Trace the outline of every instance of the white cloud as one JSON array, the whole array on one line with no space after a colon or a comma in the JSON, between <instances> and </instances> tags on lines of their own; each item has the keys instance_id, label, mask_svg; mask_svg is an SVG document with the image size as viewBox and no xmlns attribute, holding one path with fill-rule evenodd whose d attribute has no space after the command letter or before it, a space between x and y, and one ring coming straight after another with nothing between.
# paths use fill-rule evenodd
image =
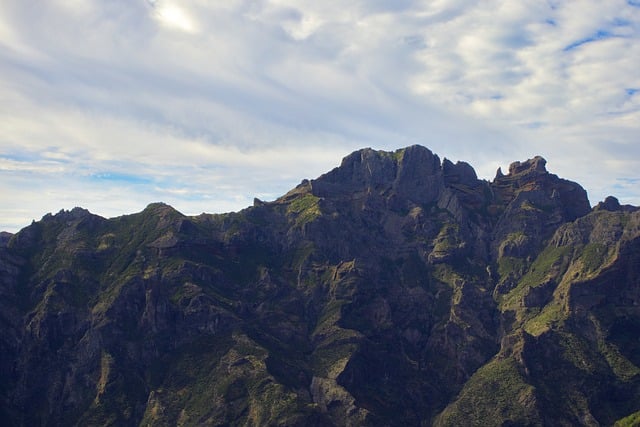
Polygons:
<instances>
[{"instance_id":1,"label":"white cloud","mask_svg":"<svg viewBox=\"0 0 640 427\"><path fill-rule=\"evenodd\" d=\"M157 19L164 25L170 28L177 29L189 33L196 32L198 29L192 17L191 17L181 8L177 5L172 3L162 2L153 6L157 8L156 13Z\"/></svg>"},{"instance_id":2,"label":"white cloud","mask_svg":"<svg viewBox=\"0 0 640 427\"><path fill-rule=\"evenodd\" d=\"M391 1L321 2L278 0L253 1L155 0L88 2L53 0L32 8L27 1L5 0L0 6L0 170L4 203L0 215L0 228L15 230L22 214L25 223L45 209L54 211L78 204L106 215L130 212L140 200L164 199L186 213L238 209L254 197L275 198L305 177L312 178L338 164L342 156L365 145L388 150L420 142L448 159L470 161L484 178L492 178L497 166L538 154L545 155L553 172L585 184L594 202L611 192L632 203L640 203L640 193L634 186L640 149L636 141L640 130L640 74L640 9L620 0L602 3L594 0L553 2ZM100 176L144 177L134 182L91 178ZM70 190L63 193L52 188L53 182L63 182Z\"/></svg>"}]
</instances>

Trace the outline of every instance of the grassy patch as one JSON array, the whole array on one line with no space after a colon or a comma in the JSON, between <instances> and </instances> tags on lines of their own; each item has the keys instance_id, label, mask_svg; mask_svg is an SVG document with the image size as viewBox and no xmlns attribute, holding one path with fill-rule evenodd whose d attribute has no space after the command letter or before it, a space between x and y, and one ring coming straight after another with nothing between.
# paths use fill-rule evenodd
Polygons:
<instances>
[{"instance_id":1,"label":"grassy patch","mask_svg":"<svg viewBox=\"0 0 640 427\"><path fill-rule=\"evenodd\" d=\"M310 361L314 372L323 377L329 377L338 373L334 371L343 369L347 359L351 357L357 349L357 345L354 343L338 343L334 342L329 345L323 346L317 349L313 354ZM343 364L340 366L337 364Z\"/></svg>"},{"instance_id":2,"label":"grassy patch","mask_svg":"<svg viewBox=\"0 0 640 427\"><path fill-rule=\"evenodd\" d=\"M521 204L520 208L524 210L533 211L537 211L542 210L531 203L533 202L526 200Z\"/></svg>"},{"instance_id":3,"label":"grassy patch","mask_svg":"<svg viewBox=\"0 0 640 427\"><path fill-rule=\"evenodd\" d=\"M448 264L444 263L445 264L438 264L434 266L433 275L436 279L451 286L454 289L457 283L461 283L463 279L461 275L457 272Z\"/></svg>"},{"instance_id":4,"label":"grassy patch","mask_svg":"<svg viewBox=\"0 0 640 427\"><path fill-rule=\"evenodd\" d=\"M521 259L521 258L505 256L498 260L498 272L501 278L507 277L512 274L519 275L524 271L526 265L525 260Z\"/></svg>"},{"instance_id":5,"label":"grassy patch","mask_svg":"<svg viewBox=\"0 0 640 427\"><path fill-rule=\"evenodd\" d=\"M524 327L525 331L532 335L537 336L551 328L552 326L561 322L567 317L562 306L558 304L551 303L546 306L543 309L539 314L525 323Z\"/></svg>"},{"instance_id":6,"label":"grassy patch","mask_svg":"<svg viewBox=\"0 0 640 427\"><path fill-rule=\"evenodd\" d=\"M599 321L592 315L590 318L596 328L598 343L598 349L604 357L616 376L624 381L629 381L640 375L640 369L635 364L622 354L617 344L607 341L605 337L605 333Z\"/></svg>"},{"instance_id":7,"label":"grassy patch","mask_svg":"<svg viewBox=\"0 0 640 427\"><path fill-rule=\"evenodd\" d=\"M551 279L555 279L563 273L568 263L567 255L571 249L567 247L547 247L537 258L515 288L505 296L501 303L500 307L502 311L519 308L523 297L526 295L530 287L540 286Z\"/></svg>"},{"instance_id":8,"label":"grassy patch","mask_svg":"<svg viewBox=\"0 0 640 427\"><path fill-rule=\"evenodd\" d=\"M583 263L584 267L587 272L591 272L595 271L601 267L604 263L607 258L608 250L606 246L602 244L596 243L590 243L585 246L579 258Z\"/></svg>"},{"instance_id":9,"label":"grassy patch","mask_svg":"<svg viewBox=\"0 0 640 427\"><path fill-rule=\"evenodd\" d=\"M561 333L562 339L559 341L563 348L563 359L570 361L576 368L587 373L592 374L596 371L597 367L593 361L594 350L589 343L573 334L565 333Z\"/></svg>"},{"instance_id":10,"label":"grassy patch","mask_svg":"<svg viewBox=\"0 0 640 427\"><path fill-rule=\"evenodd\" d=\"M405 152L405 148L394 151L392 154L392 156L397 162L401 161L404 156Z\"/></svg>"},{"instance_id":11,"label":"grassy patch","mask_svg":"<svg viewBox=\"0 0 640 427\"><path fill-rule=\"evenodd\" d=\"M617 249L615 243L609 246L598 243L589 243L583 247L576 261L572 267L572 272L575 278L588 278L599 272L611 262L613 255Z\"/></svg>"},{"instance_id":12,"label":"grassy patch","mask_svg":"<svg viewBox=\"0 0 640 427\"><path fill-rule=\"evenodd\" d=\"M602 354L606 357L607 362L614 372L617 377L625 381L628 381L640 375L640 369L619 352L618 347L613 344L604 342L599 346Z\"/></svg>"},{"instance_id":13,"label":"grassy patch","mask_svg":"<svg viewBox=\"0 0 640 427\"><path fill-rule=\"evenodd\" d=\"M565 266L566 268L567 261L565 256L569 253L569 247L547 247L536 259L526 274L519 283L525 286L535 286L544 282L549 279L551 275L554 275L554 267L561 271Z\"/></svg>"},{"instance_id":14,"label":"grassy patch","mask_svg":"<svg viewBox=\"0 0 640 427\"><path fill-rule=\"evenodd\" d=\"M328 302L321 314L317 322L313 335L317 335L328 334L333 331L336 327L337 322L341 319L341 311L343 306L349 302L345 300L333 300Z\"/></svg>"},{"instance_id":15,"label":"grassy patch","mask_svg":"<svg viewBox=\"0 0 640 427\"><path fill-rule=\"evenodd\" d=\"M518 370L516 362L510 359L495 359L482 367L474 374L464 387L456 401L445 409L437 418L434 425L439 426L480 426L527 425L526 421L534 418L535 406L534 387L526 383Z\"/></svg>"},{"instance_id":16,"label":"grassy patch","mask_svg":"<svg viewBox=\"0 0 640 427\"><path fill-rule=\"evenodd\" d=\"M321 215L321 212L319 204L320 199L312 194L308 193L302 196L297 198L291 202L287 208L287 215L295 215L295 225L300 226L312 221Z\"/></svg>"},{"instance_id":17,"label":"grassy patch","mask_svg":"<svg viewBox=\"0 0 640 427\"><path fill-rule=\"evenodd\" d=\"M458 224L446 223L442 228L434 241L434 252L440 252L445 253L453 249L459 248L463 243L459 236L459 229Z\"/></svg>"},{"instance_id":18,"label":"grassy patch","mask_svg":"<svg viewBox=\"0 0 640 427\"><path fill-rule=\"evenodd\" d=\"M614 427L635 427L640 426L640 411L638 411L626 417L615 422Z\"/></svg>"}]
</instances>

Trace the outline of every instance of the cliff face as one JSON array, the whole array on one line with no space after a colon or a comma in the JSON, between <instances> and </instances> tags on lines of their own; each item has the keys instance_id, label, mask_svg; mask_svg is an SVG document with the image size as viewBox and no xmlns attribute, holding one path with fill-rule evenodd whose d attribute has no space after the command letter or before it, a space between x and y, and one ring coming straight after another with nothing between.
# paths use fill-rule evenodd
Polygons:
<instances>
[{"instance_id":1,"label":"cliff face","mask_svg":"<svg viewBox=\"0 0 640 427\"><path fill-rule=\"evenodd\" d=\"M4 235L0 249L0 421L7 425L548 425L609 425L618 420L631 424L640 407L640 212L611 198L591 210L584 188L547 172L542 157L512 164L506 176L500 170L492 182L479 180L470 164L440 159L424 147L414 146L391 153L365 149L347 156L336 170L301 184L274 202L260 202L238 213L187 217L164 204L150 204L143 212L107 220L79 208L47 216L12 236Z\"/></svg>"}]
</instances>

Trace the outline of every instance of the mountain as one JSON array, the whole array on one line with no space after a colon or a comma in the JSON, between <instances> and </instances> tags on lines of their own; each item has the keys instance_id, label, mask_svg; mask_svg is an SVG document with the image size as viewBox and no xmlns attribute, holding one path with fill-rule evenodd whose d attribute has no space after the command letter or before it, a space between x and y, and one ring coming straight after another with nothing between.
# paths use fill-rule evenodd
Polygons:
<instances>
[{"instance_id":1,"label":"mountain","mask_svg":"<svg viewBox=\"0 0 640 427\"><path fill-rule=\"evenodd\" d=\"M461 426L509 426L638 425L640 414L640 210L609 197L592 209L583 187L548 172L543 157L513 163L506 174L499 169L493 181L479 180L470 164L442 159L420 145L391 152L363 149L345 157L340 166L314 180L306 180L274 202L259 201L241 212L187 217L166 204L154 203L139 213L106 219L79 208L46 216L15 234L0 238L0 421L2 425L233 426Z\"/></svg>"}]
</instances>

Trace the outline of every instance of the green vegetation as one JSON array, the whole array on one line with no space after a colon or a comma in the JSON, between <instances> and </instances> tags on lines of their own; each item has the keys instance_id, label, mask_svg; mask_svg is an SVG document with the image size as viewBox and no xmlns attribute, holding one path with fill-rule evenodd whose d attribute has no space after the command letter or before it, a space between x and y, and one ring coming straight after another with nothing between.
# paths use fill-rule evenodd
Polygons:
<instances>
[{"instance_id":1,"label":"green vegetation","mask_svg":"<svg viewBox=\"0 0 640 427\"><path fill-rule=\"evenodd\" d=\"M505 256L498 260L498 272L501 278L509 277L511 274L518 276L524 271L526 265L525 260L521 259L521 258Z\"/></svg>"},{"instance_id":2,"label":"green vegetation","mask_svg":"<svg viewBox=\"0 0 640 427\"><path fill-rule=\"evenodd\" d=\"M552 327L560 324L565 319L567 315L564 311L564 308L560 305L552 301L544 307L540 313L536 315L533 313L534 317L530 318L524 325L524 330L531 335L537 336L548 330Z\"/></svg>"},{"instance_id":3,"label":"green vegetation","mask_svg":"<svg viewBox=\"0 0 640 427\"><path fill-rule=\"evenodd\" d=\"M521 231L516 231L518 232L513 232L508 234L504 240L503 242L519 242L527 238L525 233Z\"/></svg>"},{"instance_id":4,"label":"green vegetation","mask_svg":"<svg viewBox=\"0 0 640 427\"><path fill-rule=\"evenodd\" d=\"M522 209L526 211L536 211L541 210L530 202L532 201L527 200L524 200L520 207Z\"/></svg>"},{"instance_id":5,"label":"green vegetation","mask_svg":"<svg viewBox=\"0 0 640 427\"><path fill-rule=\"evenodd\" d=\"M433 274L436 279L443 283L450 285L452 289L455 289L458 283L462 283L463 279L462 275L455 270L451 265L442 263L444 264L438 264L434 266Z\"/></svg>"},{"instance_id":6,"label":"green vegetation","mask_svg":"<svg viewBox=\"0 0 640 427\"><path fill-rule=\"evenodd\" d=\"M13 239L11 245L1 248L0 349L8 362L0 372L0 425L21 425L287 425L513 425L640 424L640 388L638 288L640 213L593 212L552 230L563 215L561 199L572 184L542 173L499 179L499 185L462 176L464 182L437 189L448 197L434 200L421 190L410 196L416 185L441 183L442 168L425 181L420 165L407 158L414 149L381 154L382 158L349 166L369 168L373 182L393 171L395 161L407 161L400 177L366 193L366 182L338 182L361 174L332 173L330 185L313 184L323 200L311 194L312 183L304 183L274 202L261 203L237 213L186 217L165 204L153 204L140 213L107 220L76 211L46 218ZM516 206L530 190L535 204ZM395 188L414 178L419 179L405 188ZM24 406L34 414L20 414Z\"/></svg>"},{"instance_id":7,"label":"green vegetation","mask_svg":"<svg viewBox=\"0 0 640 427\"><path fill-rule=\"evenodd\" d=\"M271 425L295 417L308 410L295 394L279 383L269 374L265 362L268 352L245 335L235 334L204 339L171 355L164 365L154 368L163 370L165 374L157 373L163 378L158 386L153 390L141 426L163 425Z\"/></svg>"},{"instance_id":8,"label":"green vegetation","mask_svg":"<svg viewBox=\"0 0 640 427\"><path fill-rule=\"evenodd\" d=\"M446 253L450 251L458 248L465 243L461 239L459 235L459 227L457 224L449 223L445 223L441 229L438 235L434 241L434 246L433 251L437 253Z\"/></svg>"},{"instance_id":9,"label":"green vegetation","mask_svg":"<svg viewBox=\"0 0 640 427\"><path fill-rule=\"evenodd\" d=\"M568 262L567 255L569 254L570 248L562 246L560 247L548 247L543 250L533 263L526 274L519 283L523 286L535 286L540 284L551 278L559 276L566 268Z\"/></svg>"},{"instance_id":10,"label":"green vegetation","mask_svg":"<svg viewBox=\"0 0 640 427\"><path fill-rule=\"evenodd\" d=\"M286 256L285 259L287 262L285 266L286 267L297 271L302 265L311 255L315 249L314 244L310 242L305 242L302 246L298 247L291 253Z\"/></svg>"},{"instance_id":11,"label":"green vegetation","mask_svg":"<svg viewBox=\"0 0 640 427\"><path fill-rule=\"evenodd\" d=\"M638 411L624 418L617 421L614 425L614 427L635 427L640 426L640 411Z\"/></svg>"},{"instance_id":12,"label":"green vegetation","mask_svg":"<svg viewBox=\"0 0 640 427\"><path fill-rule=\"evenodd\" d=\"M318 376L325 377L332 377L336 368L340 369L343 368L347 361L353 354L356 350L358 346L353 343L345 342L343 343L333 342L329 344L318 348L311 357L310 363L314 371ZM344 335L346 338L353 337L354 333Z\"/></svg>"},{"instance_id":13,"label":"green vegetation","mask_svg":"<svg viewBox=\"0 0 640 427\"><path fill-rule=\"evenodd\" d=\"M597 367L595 360L597 360L595 350L588 341L574 334L563 332L557 332L561 338L559 341L563 349L562 359L566 360L572 363L575 368L588 374L593 374Z\"/></svg>"},{"instance_id":14,"label":"green vegetation","mask_svg":"<svg viewBox=\"0 0 640 427\"><path fill-rule=\"evenodd\" d=\"M516 287L503 297L500 303L500 309L503 311L516 309L522 307L522 300L532 287L540 286L551 280L555 280L559 282L559 278L567 267L570 248L562 246L563 247L548 247L543 250L533 263L526 273L521 279Z\"/></svg>"},{"instance_id":15,"label":"green vegetation","mask_svg":"<svg viewBox=\"0 0 640 427\"><path fill-rule=\"evenodd\" d=\"M621 353L619 347L612 342L608 341L601 322L595 315L590 315L589 318L593 325L595 326L599 352L603 355L616 376L624 381L630 381L640 376L640 368Z\"/></svg>"},{"instance_id":16,"label":"green vegetation","mask_svg":"<svg viewBox=\"0 0 640 427\"><path fill-rule=\"evenodd\" d=\"M434 425L439 426L480 426L484 427L510 425L528 425L537 418L534 387L526 383L518 369L517 363L511 358L504 359L494 359L479 369L468 381L455 402L447 407L437 418Z\"/></svg>"},{"instance_id":17,"label":"green vegetation","mask_svg":"<svg viewBox=\"0 0 640 427\"><path fill-rule=\"evenodd\" d=\"M577 259L572 272L575 277L583 279L588 278L592 276L610 263L613 258L613 255L617 250L615 243L611 245L607 246L601 243L589 243L582 248Z\"/></svg>"},{"instance_id":18,"label":"green vegetation","mask_svg":"<svg viewBox=\"0 0 640 427\"><path fill-rule=\"evenodd\" d=\"M608 250L606 246L602 244L598 243L590 243L585 246L582 250L582 252L579 258L582 262L587 273L593 272L602 267L602 266L607 258Z\"/></svg>"},{"instance_id":19,"label":"green vegetation","mask_svg":"<svg viewBox=\"0 0 640 427\"><path fill-rule=\"evenodd\" d=\"M638 377L640 374L640 368L635 365L623 355L615 344L604 342L602 342L599 346L600 351L605 357L609 365L617 377L625 381L628 381Z\"/></svg>"},{"instance_id":20,"label":"green vegetation","mask_svg":"<svg viewBox=\"0 0 640 427\"><path fill-rule=\"evenodd\" d=\"M312 194L311 193L307 193L302 196L295 199L291 202L287 208L287 215L295 215L295 222L296 226L301 226L312 221L321 215L321 212L319 204L320 199Z\"/></svg>"},{"instance_id":21,"label":"green vegetation","mask_svg":"<svg viewBox=\"0 0 640 427\"><path fill-rule=\"evenodd\" d=\"M401 162L404 156L406 150L404 149L401 149L397 150L392 153L392 157L397 161L395 162Z\"/></svg>"},{"instance_id":22,"label":"green vegetation","mask_svg":"<svg viewBox=\"0 0 640 427\"><path fill-rule=\"evenodd\" d=\"M217 379L216 371L224 355L230 350L234 343L230 336L219 336L212 339L201 339L173 354L163 364L152 367L158 372L151 373L152 377L162 378L161 383L152 394L155 398L148 407L141 423L142 426L161 425L176 425L179 418L184 422L190 420L189 424L195 424L196 420L205 418L209 412L215 409L215 402L221 402L220 391L226 391L234 379L227 375Z\"/></svg>"}]
</instances>

